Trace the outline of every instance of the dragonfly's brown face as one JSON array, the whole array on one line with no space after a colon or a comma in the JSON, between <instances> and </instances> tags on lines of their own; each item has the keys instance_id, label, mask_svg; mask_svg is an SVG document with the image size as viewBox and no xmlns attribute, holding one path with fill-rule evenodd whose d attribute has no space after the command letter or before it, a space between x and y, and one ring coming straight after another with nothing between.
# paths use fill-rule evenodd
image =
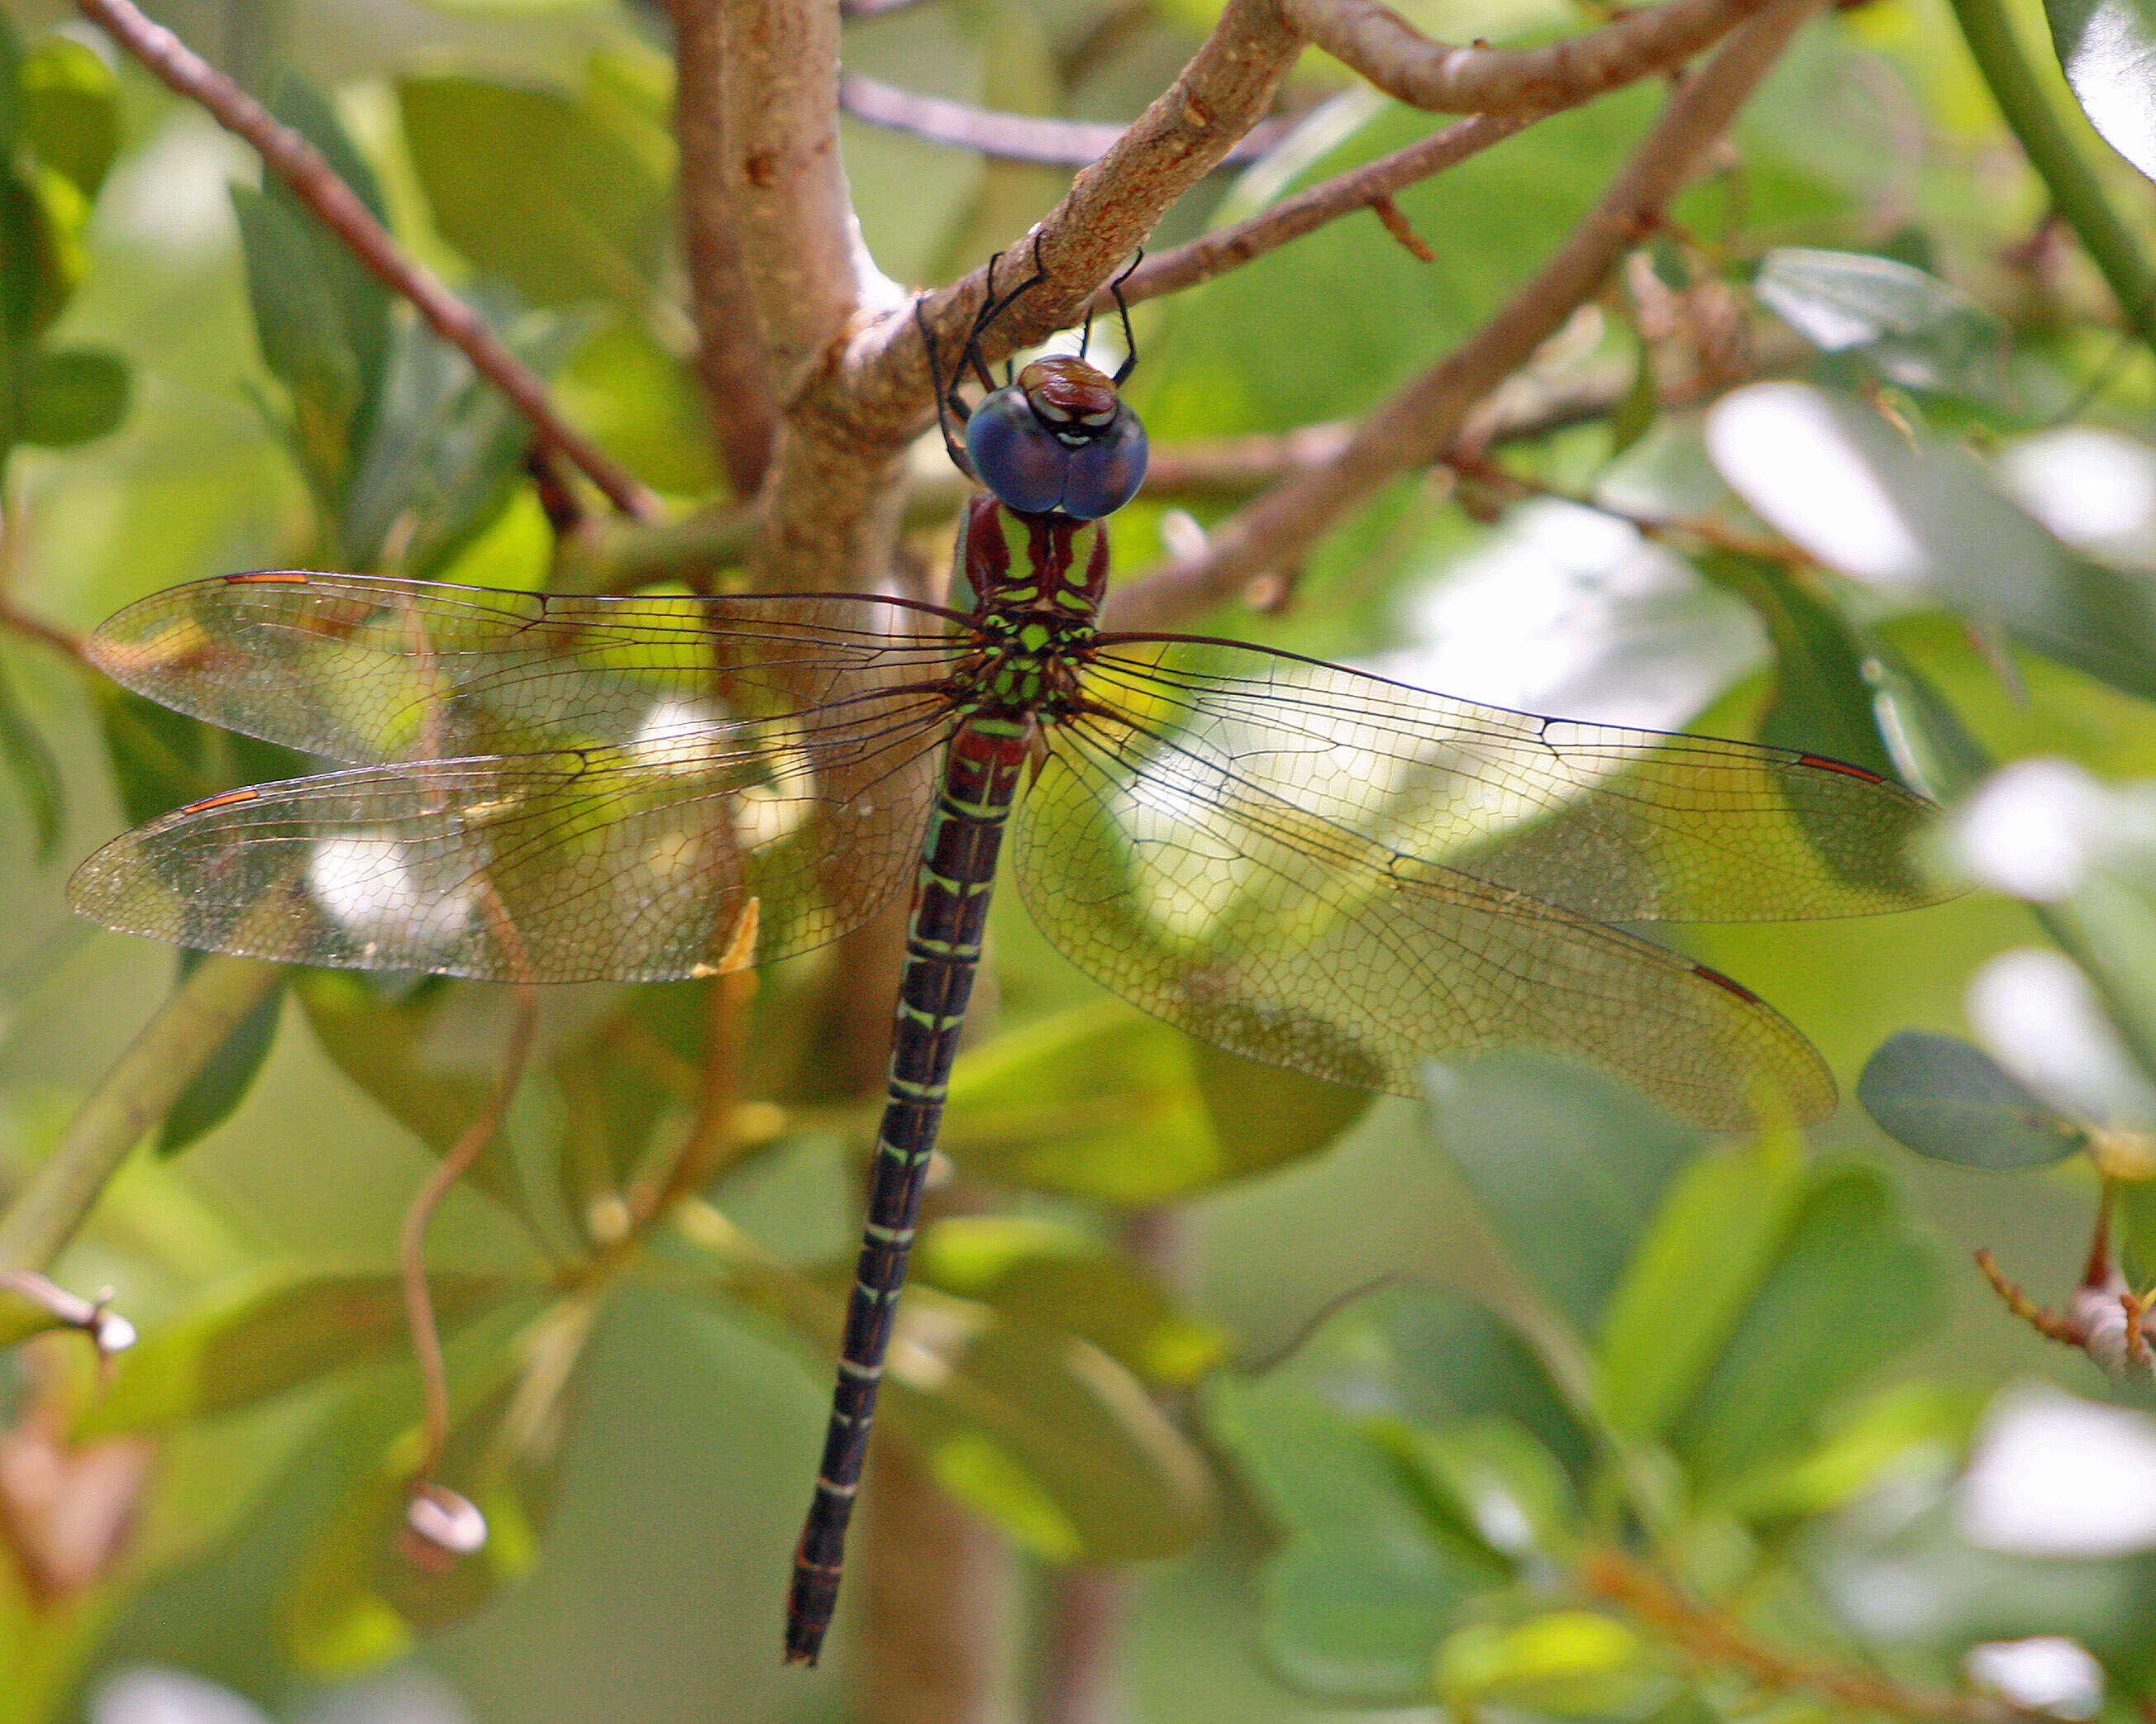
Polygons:
<instances>
[{"instance_id":1,"label":"dragonfly's brown face","mask_svg":"<svg viewBox=\"0 0 2156 1724\"><path fill-rule=\"evenodd\" d=\"M1048 356L1029 363L1018 373L1017 385L1043 423L1056 432L1060 439L1075 444L1091 440L1103 433L1113 421L1119 404L1118 391L1111 380L1086 360L1070 356Z\"/></svg>"}]
</instances>

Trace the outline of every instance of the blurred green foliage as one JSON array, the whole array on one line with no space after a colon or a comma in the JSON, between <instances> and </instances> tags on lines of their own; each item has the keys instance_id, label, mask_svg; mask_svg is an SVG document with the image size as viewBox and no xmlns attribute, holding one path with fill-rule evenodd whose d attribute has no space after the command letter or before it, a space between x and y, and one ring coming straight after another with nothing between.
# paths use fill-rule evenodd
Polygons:
<instances>
[{"instance_id":1,"label":"blurred green foliage","mask_svg":"<svg viewBox=\"0 0 2156 1724\"><path fill-rule=\"evenodd\" d=\"M2155 247L2148 167L2148 20L2130 0L2030 7L2005 27L2033 60L2015 125L2031 172L1935 0L1878 0L1821 22L1747 110L1733 150L1520 387L1574 403L1498 445L1454 502L1440 487L1395 485L1313 559L1288 603L1209 625L1322 656L1385 655L1386 673L1564 713L1753 736L1900 775L1952 800L1928 864L1992 890L1920 916L1804 928L1686 931L1686 948L1758 986L1825 1049L1863 1107L1845 1107L1813 1142L1707 1140L1606 1083L1546 1060L1430 1068L1420 1104L1368 1099L1194 1045L1083 983L1014 906L998 911L996 1005L961 1061L944 1143L957 1191L922 1237L894 1356L885 1433L1023 1552L1040 1614L1071 1562L1138 1563L1124 1661L1134 1716L1337 1720L1407 1706L1460 1717L1713 1721L1856 1715L1979 1716L1983 1647L2064 1636L2091 1662L2058 1706L2133 1719L2156 1703L2156 1521L2136 1540L2021 1548L1978 1521L2019 1404L2001 1386L2044 1372L2084 1402L2144 1404L2146 1350L2109 1377L2041 1342L1965 1266L1989 1246L2035 1290L2067 1311L2101 1184L2129 1263L2156 1263L2156 449L2151 355L2108 301ZM131 1666L170 1667L231 1690L268 1716L398 1716L369 1685L385 1665L449 1684L470 1716L517 1722L850 1715L844 1663L813 1676L773 1667L786 1554L805 1496L873 1108L829 1097L846 977L829 952L769 969L751 999L710 983L558 990L544 1004L534 1070L438 1229L432 1296L447 1336L451 1425L440 1476L484 1512L485 1548L447 1565L414 1562L398 1530L422 1442L391 1265L397 1216L436 1157L485 1111L506 1045L509 1004L498 991L322 971L272 997L203 1066L55 1273L70 1287L110 1285L142 1344L99 1379L70 1337L46 1337L7 1365L1 1457L81 1481L72 1545L0 1467L0 1723L91 1716ZM346 567L530 590L640 566L593 522L557 545L527 424L276 182L85 28L27 10L0 18L0 1185L18 1189L169 984L172 960L138 943L90 936L61 908L62 865L127 821L309 763L75 677L29 616L65 634L162 584L249 567ZM172 21L219 44L405 244L440 269L572 418L690 519L717 495L675 228L665 33L648 8L513 0L399 13L398 32L355 31L304 0L228 33L206 3ZM1619 169L1658 92L1649 84L1532 127L1401 194L1436 261L1419 264L1366 215L1339 223L1133 318L1143 361L1131 384L1163 454L1365 411L1502 304ZM1157 94L1207 21L1204 7L914 8L850 25L851 68L937 95L1127 116ZM1057 195L1060 176L847 123L847 160L878 261L907 280L969 267ZM1341 97L1342 74L1312 64L1294 153L1222 177L1169 214L1165 246L1430 129L1428 116ZM1461 40L1533 41L1578 22L1553 5L1430 8L1422 21ZM2047 945L2082 989L2001 1017L2005 948ZM1213 518L1233 499L1148 495L1117 525L1120 567L1154 560L1160 505ZM639 1229L692 1131L706 1132L696 1192L665 1228ZM2056 757L2081 777L2000 803L1998 766ZM703 1075L716 1059L739 1092L713 1116Z\"/></svg>"}]
</instances>

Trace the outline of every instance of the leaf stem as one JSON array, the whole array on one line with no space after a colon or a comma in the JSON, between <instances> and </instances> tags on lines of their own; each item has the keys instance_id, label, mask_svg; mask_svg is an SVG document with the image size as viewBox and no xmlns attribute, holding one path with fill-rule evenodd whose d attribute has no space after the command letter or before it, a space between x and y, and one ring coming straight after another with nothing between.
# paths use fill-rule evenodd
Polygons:
<instances>
[{"instance_id":1,"label":"leaf stem","mask_svg":"<svg viewBox=\"0 0 2156 1724\"><path fill-rule=\"evenodd\" d=\"M63 1130L51 1155L32 1176L0 1222L0 1267L47 1269L74 1235L129 1152L281 974L285 967L259 959L215 955L206 958L162 1005Z\"/></svg>"},{"instance_id":2,"label":"leaf stem","mask_svg":"<svg viewBox=\"0 0 2156 1724\"><path fill-rule=\"evenodd\" d=\"M2001 0L1950 0L1965 43L1999 111L2045 187L2057 213L2071 227L2120 304L2123 316L2143 342L2156 351L2156 275L2106 194L2093 168L2062 124L2053 100L2040 81Z\"/></svg>"}]
</instances>

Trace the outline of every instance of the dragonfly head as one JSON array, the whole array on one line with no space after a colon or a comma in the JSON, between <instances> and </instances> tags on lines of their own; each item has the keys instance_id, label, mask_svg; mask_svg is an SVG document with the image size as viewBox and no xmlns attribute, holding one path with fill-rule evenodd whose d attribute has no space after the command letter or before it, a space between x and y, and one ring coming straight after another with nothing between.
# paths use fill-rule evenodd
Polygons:
<instances>
[{"instance_id":1,"label":"dragonfly head","mask_svg":"<svg viewBox=\"0 0 2156 1724\"><path fill-rule=\"evenodd\" d=\"M1115 381L1081 358L1056 355L1025 365L1013 383L987 396L966 422L966 447L981 480L1004 505L1023 514L1061 513L1081 520L1096 520L1112 513L1135 495L1147 464L1146 434L1134 413L1121 401Z\"/></svg>"}]
</instances>

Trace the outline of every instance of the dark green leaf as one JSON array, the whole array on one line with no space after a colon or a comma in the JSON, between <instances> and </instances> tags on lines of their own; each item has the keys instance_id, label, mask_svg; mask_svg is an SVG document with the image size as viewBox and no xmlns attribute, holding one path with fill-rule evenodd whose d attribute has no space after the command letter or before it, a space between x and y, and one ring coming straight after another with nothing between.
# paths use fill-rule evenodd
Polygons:
<instances>
[{"instance_id":1,"label":"dark green leaf","mask_svg":"<svg viewBox=\"0 0 2156 1724\"><path fill-rule=\"evenodd\" d=\"M58 762L40 731L17 701L3 665L0 665L0 755L20 797L34 836L34 856L39 862L48 859L59 838L63 807L63 787Z\"/></svg>"},{"instance_id":2,"label":"dark green leaf","mask_svg":"<svg viewBox=\"0 0 2156 1724\"><path fill-rule=\"evenodd\" d=\"M156 1147L160 1157L173 1157L228 1117L252 1085L274 1042L288 978L280 977L238 1023L166 1113ZM203 952L184 951L179 954L180 977L183 980L203 959Z\"/></svg>"},{"instance_id":3,"label":"dark green leaf","mask_svg":"<svg viewBox=\"0 0 2156 1724\"><path fill-rule=\"evenodd\" d=\"M229 189L242 238L250 303L263 362L291 393L296 450L317 494L327 505L341 496L356 454L351 444L354 419L365 398L365 379L333 285L324 274L306 220L284 201L235 183Z\"/></svg>"},{"instance_id":4,"label":"dark green leaf","mask_svg":"<svg viewBox=\"0 0 2156 1724\"><path fill-rule=\"evenodd\" d=\"M1187 1386L1221 1360L1225 1339L1219 1331L1180 1312L1136 1260L1075 1231L1016 1216L973 1216L946 1218L923 1231L913 1262L922 1283L988 1306L1049 1331L1076 1336L1094 1344L1135 1374L1159 1385Z\"/></svg>"},{"instance_id":5,"label":"dark green leaf","mask_svg":"<svg viewBox=\"0 0 2156 1724\"><path fill-rule=\"evenodd\" d=\"M2073 93L2097 132L2146 176L2156 179L2156 105L2151 105L2150 92L2156 85L2156 17L2144 0L2046 0L2045 8L2056 51Z\"/></svg>"},{"instance_id":6,"label":"dark green leaf","mask_svg":"<svg viewBox=\"0 0 2156 1724\"><path fill-rule=\"evenodd\" d=\"M458 77L403 79L398 85L405 138L439 231L478 270L507 280L530 305L556 307L598 300L619 303L640 319L649 307L668 233L670 212L665 168L585 109L556 92ZM502 196L505 183L517 185L517 197Z\"/></svg>"},{"instance_id":7,"label":"dark green leaf","mask_svg":"<svg viewBox=\"0 0 2156 1724\"><path fill-rule=\"evenodd\" d=\"M911 1288L900 1309L879 1411L879 1426L909 1443L938 1484L992 1519L1031 1552L1050 1561L1134 1561L1173 1554L1199 1537L1209 1517L1211 1490L1203 1461L1156 1408L1142 1385L1094 1346L927 1288ZM737 1289L828 1349L836 1349L850 1266L814 1282L783 1271L744 1273Z\"/></svg>"},{"instance_id":8,"label":"dark green leaf","mask_svg":"<svg viewBox=\"0 0 2156 1724\"><path fill-rule=\"evenodd\" d=\"M1943 281L1902 263L1866 254L1784 248L1768 253L1753 284L1759 299L1822 352L1856 351L1888 381L1908 388L1942 391L1974 398L1999 397L2005 392L2001 363L2008 346L2007 331L1996 318Z\"/></svg>"},{"instance_id":9,"label":"dark green leaf","mask_svg":"<svg viewBox=\"0 0 2156 1724\"><path fill-rule=\"evenodd\" d=\"M1874 693L1865 668L1866 655L1842 614L1774 562L1715 552L1700 562L1712 578L1745 595L1767 624L1776 656L1775 691L1760 720L1758 734L1763 742L1850 762L1898 782L1898 770L1881 738L1873 709Z\"/></svg>"},{"instance_id":10,"label":"dark green leaf","mask_svg":"<svg viewBox=\"0 0 2156 1724\"><path fill-rule=\"evenodd\" d=\"M1909 1346L1932 1325L1939 1302L1933 1261L1904 1228L1886 1182L1867 1169L1845 1167L1820 1174L1805 1193L1772 1267L1712 1371L1671 1434L1671 1444L1705 1487L1735 1481L1748 1470L1775 1461L1817 1424L1833 1401L1868 1373Z\"/></svg>"},{"instance_id":11,"label":"dark green leaf","mask_svg":"<svg viewBox=\"0 0 2156 1724\"><path fill-rule=\"evenodd\" d=\"M25 381L19 441L50 448L70 447L105 435L118 427L126 413L131 391L131 372L119 356L100 349L74 348L37 352Z\"/></svg>"},{"instance_id":12,"label":"dark green leaf","mask_svg":"<svg viewBox=\"0 0 2156 1724\"><path fill-rule=\"evenodd\" d=\"M1881 1130L1917 1154L1957 1165L1995 1170L2050 1166L2083 1148L2087 1137L2082 1126L2035 1096L1979 1049L1958 1037L1904 1029L1881 1045L1867 1063L1857 1084L1857 1098Z\"/></svg>"},{"instance_id":13,"label":"dark green leaf","mask_svg":"<svg viewBox=\"0 0 2156 1724\"><path fill-rule=\"evenodd\" d=\"M90 47L64 36L51 36L43 41L22 64L21 123L23 135L41 160L74 184L86 200L95 198L120 143L116 84L109 68Z\"/></svg>"},{"instance_id":14,"label":"dark green leaf","mask_svg":"<svg viewBox=\"0 0 2156 1724\"><path fill-rule=\"evenodd\" d=\"M169 1429L252 1405L347 1366L389 1356L404 1346L407 1332L400 1280L385 1274L331 1275L265 1271L170 1325L151 1331L121 1360L112 1383L81 1421L82 1435ZM532 1290L531 1283L501 1275L441 1274L429 1278L437 1319L448 1330Z\"/></svg>"},{"instance_id":15,"label":"dark green leaf","mask_svg":"<svg viewBox=\"0 0 2156 1724\"><path fill-rule=\"evenodd\" d=\"M180 806L245 783L274 781L302 775L306 757L290 749L229 732L171 710L108 682L99 685L99 715L123 809L131 823L141 824Z\"/></svg>"},{"instance_id":16,"label":"dark green leaf","mask_svg":"<svg viewBox=\"0 0 2156 1724\"><path fill-rule=\"evenodd\" d=\"M1702 1136L1615 1083L1559 1060L1524 1054L1502 1054L1460 1069L1434 1066L1428 1095L1435 1140L1464 1172L1516 1256L1576 1326L1591 1334L1671 1175L1700 1147Z\"/></svg>"},{"instance_id":17,"label":"dark green leaf","mask_svg":"<svg viewBox=\"0 0 2156 1724\"><path fill-rule=\"evenodd\" d=\"M0 11L0 163L11 161L18 141L21 124L22 49L13 23L5 11Z\"/></svg>"},{"instance_id":18,"label":"dark green leaf","mask_svg":"<svg viewBox=\"0 0 2156 1724\"><path fill-rule=\"evenodd\" d=\"M363 565L374 559L393 532L402 536L402 566L416 578L435 574L495 520L521 477L533 435L528 422L493 384L479 378L462 353L416 322L400 326L393 341L374 423L346 494L338 536L347 556ZM528 367L543 374L581 331L551 318L505 338Z\"/></svg>"}]
</instances>

